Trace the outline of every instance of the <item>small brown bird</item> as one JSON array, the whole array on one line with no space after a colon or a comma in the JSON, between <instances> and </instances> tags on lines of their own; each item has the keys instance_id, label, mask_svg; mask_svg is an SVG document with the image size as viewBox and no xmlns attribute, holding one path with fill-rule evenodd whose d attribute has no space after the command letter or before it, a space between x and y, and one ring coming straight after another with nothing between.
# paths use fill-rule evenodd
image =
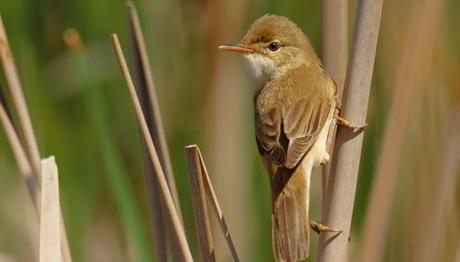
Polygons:
<instances>
[{"instance_id":1,"label":"small brown bird","mask_svg":"<svg viewBox=\"0 0 460 262\"><path fill-rule=\"evenodd\" d=\"M325 149L329 130L338 121L349 127L358 130L344 120L338 117L339 100L336 96L336 85L323 67L307 37L297 25L284 16L265 15L254 22L238 45L223 45L220 49L237 52L243 55L247 63L250 74L255 80L256 90L254 99L256 138L258 149L270 179L272 195L272 234L273 250L276 261L297 261L307 259L309 252L309 232L310 222L308 213L309 207L310 178L313 168L329 161L329 155ZM316 224L316 229L332 231L328 227Z\"/></svg>"}]
</instances>

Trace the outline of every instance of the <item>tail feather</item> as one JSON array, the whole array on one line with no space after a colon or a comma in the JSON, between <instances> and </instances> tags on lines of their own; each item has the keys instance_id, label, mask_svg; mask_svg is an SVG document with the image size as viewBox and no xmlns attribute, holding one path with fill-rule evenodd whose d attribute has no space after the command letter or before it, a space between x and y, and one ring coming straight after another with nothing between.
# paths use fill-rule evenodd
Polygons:
<instances>
[{"instance_id":1,"label":"tail feather","mask_svg":"<svg viewBox=\"0 0 460 262\"><path fill-rule=\"evenodd\" d=\"M306 259L309 254L309 240L308 199L308 184L309 182L300 167L294 173L290 172L288 181L284 185L278 194L274 194L272 229L273 248L276 261L280 261L293 262ZM278 170L277 177L283 177L288 170Z\"/></svg>"}]
</instances>

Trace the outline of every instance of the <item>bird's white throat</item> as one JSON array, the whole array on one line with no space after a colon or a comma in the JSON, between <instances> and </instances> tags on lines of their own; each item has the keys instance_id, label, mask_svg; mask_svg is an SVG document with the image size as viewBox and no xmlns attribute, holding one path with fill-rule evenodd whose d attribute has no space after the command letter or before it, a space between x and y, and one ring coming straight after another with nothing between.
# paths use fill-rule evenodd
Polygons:
<instances>
[{"instance_id":1,"label":"bird's white throat","mask_svg":"<svg viewBox=\"0 0 460 262\"><path fill-rule=\"evenodd\" d=\"M253 53L244 55L245 61L246 62L244 67L248 77L254 80L256 84L256 89L261 89L267 82L273 78L276 72L276 67L272 60L260 54L256 53Z\"/></svg>"},{"instance_id":2,"label":"bird's white throat","mask_svg":"<svg viewBox=\"0 0 460 262\"><path fill-rule=\"evenodd\" d=\"M299 55L291 58L289 63L286 63L282 65L277 65L273 60L268 57L258 53L252 53L244 55L245 61L245 67L247 75L255 81L257 90L263 88L265 84L269 81L277 78L282 76L290 70L298 67L304 63L305 59L303 56Z\"/></svg>"}]
</instances>

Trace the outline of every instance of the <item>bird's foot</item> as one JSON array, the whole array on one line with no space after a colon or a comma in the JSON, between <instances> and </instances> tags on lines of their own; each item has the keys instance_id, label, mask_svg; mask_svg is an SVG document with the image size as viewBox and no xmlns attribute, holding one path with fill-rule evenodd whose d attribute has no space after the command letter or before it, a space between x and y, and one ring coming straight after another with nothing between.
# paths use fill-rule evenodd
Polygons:
<instances>
[{"instance_id":1,"label":"bird's foot","mask_svg":"<svg viewBox=\"0 0 460 262\"><path fill-rule=\"evenodd\" d=\"M357 131L362 131L366 126L367 128L367 123L366 123L362 125L356 125L339 116L336 116L337 122L337 124L345 127L349 129L354 133L359 132Z\"/></svg>"},{"instance_id":2,"label":"bird's foot","mask_svg":"<svg viewBox=\"0 0 460 262\"><path fill-rule=\"evenodd\" d=\"M322 232L333 232L340 233L343 231L341 230L331 229L329 226L321 224L320 222L315 221L311 219L309 220L310 228L318 234L319 234Z\"/></svg>"}]
</instances>

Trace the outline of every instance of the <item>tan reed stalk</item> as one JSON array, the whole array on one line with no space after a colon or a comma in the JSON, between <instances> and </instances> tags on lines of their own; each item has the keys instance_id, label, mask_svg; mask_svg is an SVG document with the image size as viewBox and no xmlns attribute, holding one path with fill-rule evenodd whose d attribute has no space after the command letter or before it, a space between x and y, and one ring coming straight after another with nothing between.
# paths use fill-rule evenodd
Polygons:
<instances>
[{"instance_id":1,"label":"tan reed stalk","mask_svg":"<svg viewBox=\"0 0 460 262\"><path fill-rule=\"evenodd\" d=\"M342 230L341 234L324 232L320 234L318 261L323 262L337 262L346 261L356 187L364 133L353 134L347 129L339 128L335 145L332 170L328 183L328 192L326 210L323 223L335 229ZM366 118L374 63L381 17L383 0L359 0L358 9L354 33L352 56L349 66L345 87L343 105L343 116L353 123L360 124L364 123Z\"/></svg>"},{"instance_id":2,"label":"tan reed stalk","mask_svg":"<svg viewBox=\"0 0 460 262\"><path fill-rule=\"evenodd\" d=\"M348 1L344 0L324 0L322 3L322 29L323 63L327 71L335 81L337 88L337 97L342 98L348 59ZM330 131L329 138L328 151L332 157L333 156L332 151L335 138L335 129ZM327 177L330 171L330 167L331 161L323 167L323 177L327 183ZM323 182L323 187L325 186Z\"/></svg>"},{"instance_id":3,"label":"tan reed stalk","mask_svg":"<svg viewBox=\"0 0 460 262\"><path fill-rule=\"evenodd\" d=\"M14 156L18 165L21 174L25 182L34 206L38 208L37 197L37 192L39 188L36 178L33 174L33 172L26 154L12 123L7 113L5 106L0 101L0 120L2 124L6 134L7 139L9 142Z\"/></svg>"},{"instance_id":4,"label":"tan reed stalk","mask_svg":"<svg viewBox=\"0 0 460 262\"><path fill-rule=\"evenodd\" d=\"M439 261L438 253L442 251L443 239L443 235L446 231L447 210L453 202L454 197L455 187L457 185L458 173L460 165L460 111L455 111L450 118L450 124L444 141L442 158L440 160L440 172L438 176L434 177L433 187L431 196L428 201L424 206L424 215L420 217L422 227L417 230L417 234L414 239L417 247L414 253L413 261L426 262Z\"/></svg>"},{"instance_id":5,"label":"tan reed stalk","mask_svg":"<svg viewBox=\"0 0 460 262\"><path fill-rule=\"evenodd\" d=\"M169 187L176 205L179 217L181 218L180 206L179 204L170 162L168 149L165 141L162 123L157 101L155 89L145 45L144 39L137 12L134 3L128 2L129 35L130 37L133 60L133 74L138 94L154 144L159 150L159 159L166 176ZM144 141L143 149L145 172L145 185L147 193L147 199L150 209L150 215L152 226L152 232L155 252L154 254L157 261L168 261L168 241L164 241L171 228L166 222L164 218L164 206L162 205L159 186L153 173L153 169L146 146ZM172 254L180 254L177 243L173 242L172 249L175 249Z\"/></svg>"},{"instance_id":6,"label":"tan reed stalk","mask_svg":"<svg viewBox=\"0 0 460 262\"><path fill-rule=\"evenodd\" d=\"M174 175L171 163L169 151L165 134L155 86L150 64L148 58L145 42L136 8L133 2L127 2L130 26L132 38L136 51L135 53L140 72L142 76L143 85L142 86L146 95L145 99L149 105L148 109L143 113L150 116L148 120L149 124L149 129L155 145L159 152L159 159L165 173L167 180L179 217L182 222L182 217Z\"/></svg>"},{"instance_id":7,"label":"tan reed stalk","mask_svg":"<svg viewBox=\"0 0 460 262\"><path fill-rule=\"evenodd\" d=\"M249 201L245 198L252 190L251 183L242 182L247 179L247 172L250 168L252 159L248 157L248 146L249 136L244 124L247 119L248 113L252 108L248 101L252 92L246 88L247 83L241 75L240 67L233 63L238 60L225 60L229 57L222 56L217 46L225 42L237 41L244 34L245 22L251 1L207 1L199 16L204 18L203 23L205 33L202 49L205 53L206 60L204 62L205 68L199 71L205 83L199 92L203 96L199 99L205 103L201 118L206 119L203 131L206 138L205 151L210 154L207 160L209 172L219 172L219 179L214 181L215 188L220 194L220 203L226 211L226 218L232 225L232 231L234 239L239 246L246 247L239 250L239 255L249 260L256 260L258 255L253 252L258 245L256 234L247 234L250 230L258 226L255 220L243 218L240 214L244 213L246 217L255 217L257 212L253 201ZM215 254L218 261L227 261L232 258L225 253L219 252ZM215 246L217 251L226 249L224 241L216 241ZM238 12L228 12L231 10L238 10Z\"/></svg>"},{"instance_id":8,"label":"tan reed stalk","mask_svg":"<svg viewBox=\"0 0 460 262\"><path fill-rule=\"evenodd\" d=\"M322 27L323 63L327 71L335 81L337 88L337 95L340 99L342 98L343 90L346 74L348 58L348 0L324 0L322 3ZM332 161L323 166L322 186L323 190L322 207L324 216L327 193L327 183ZM336 125L331 129L328 135L328 139L327 150L331 156L330 161L333 158L333 151L336 132Z\"/></svg>"},{"instance_id":9,"label":"tan reed stalk","mask_svg":"<svg viewBox=\"0 0 460 262\"><path fill-rule=\"evenodd\" d=\"M50 157L41 161L41 194L40 225L40 243L39 262L58 262L62 261L60 242L60 206L59 193L58 172L54 157Z\"/></svg>"},{"instance_id":10,"label":"tan reed stalk","mask_svg":"<svg viewBox=\"0 0 460 262\"><path fill-rule=\"evenodd\" d=\"M25 182L30 196L35 207L37 211L40 209L40 203L38 202L39 198L38 197L40 193L40 187L32 169L24 149L23 148L18 136L12 124L10 119L7 114L5 108L1 102L0 105L0 122L2 122L6 135L11 147L17 163L21 174ZM68 262L72 261L68 244L67 234L66 234L64 222L62 215L60 215L61 231L60 229L61 237L61 242L62 253L64 261Z\"/></svg>"},{"instance_id":11,"label":"tan reed stalk","mask_svg":"<svg viewBox=\"0 0 460 262\"><path fill-rule=\"evenodd\" d=\"M0 58L3 64L3 68L6 78L13 100L25 141L26 150L23 149L24 155L28 161L35 178L31 179L29 172L23 173L30 195L38 211L40 203L37 198L40 190L38 182L30 182L34 180L39 181L41 169L40 164L40 156L38 146L33 129L32 124L20 81L14 62L13 57L8 40L1 16L0 14ZM63 259L67 262L71 262L72 261L66 232L63 217L61 212L61 239L60 237ZM28 171L23 169L24 165L24 158L20 159L16 158L21 171ZM12 130L16 133L16 137L20 140L20 137L11 125ZM11 145L17 147L19 144L22 148L22 143L20 142ZM12 150L18 151L17 148Z\"/></svg>"},{"instance_id":12,"label":"tan reed stalk","mask_svg":"<svg viewBox=\"0 0 460 262\"><path fill-rule=\"evenodd\" d=\"M145 142L146 142L149 153L160 188L163 200L166 206L168 217L173 227L175 236L179 243L180 244L181 252L184 261L193 261L193 259L188 245L185 233L179 218L163 171L154 145L151 137L149 131L140 103L138 99L134 85L125 59L118 38L116 34L112 34L111 36L114 49L116 54L132 100L138 120Z\"/></svg>"},{"instance_id":13,"label":"tan reed stalk","mask_svg":"<svg viewBox=\"0 0 460 262\"><path fill-rule=\"evenodd\" d=\"M189 178L192 191L192 202L194 210L195 220L202 260L206 262L212 262L216 261L214 251L213 242L206 201L206 198L203 180L204 175L199 153L196 145L186 146L185 149Z\"/></svg>"},{"instance_id":14,"label":"tan reed stalk","mask_svg":"<svg viewBox=\"0 0 460 262\"><path fill-rule=\"evenodd\" d=\"M27 152L35 174L39 177L40 171L40 156L39 152L28 109L27 108L18 74L16 69L12 54L2 19L0 14L0 57L2 61L4 71L13 100L25 141Z\"/></svg>"},{"instance_id":15,"label":"tan reed stalk","mask_svg":"<svg viewBox=\"0 0 460 262\"><path fill-rule=\"evenodd\" d=\"M224 217L213 186L210 179L203 157L200 150L198 146L195 146L200 159L202 171L204 185L206 192L207 196L209 199L214 212L218 220L219 225L226 241L228 247L231 253L234 262L239 262L240 260L236 251L234 244Z\"/></svg>"},{"instance_id":16,"label":"tan reed stalk","mask_svg":"<svg viewBox=\"0 0 460 262\"><path fill-rule=\"evenodd\" d=\"M393 90L395 90L385 130L377 164L376 172L373 182L364 225L363 245L361 249L360 261L381 261L385 243L387 227L391 211L401 155L401 145L404 141L408 120L410 116L411 100L417 92L417 77L422 76L426 69L433 50L434 42L437 38L444 0L428 0L413 8L409 20L409 31L402 56L399 68L396 69L396 78Z\"/></svg>"}]
</instances>

